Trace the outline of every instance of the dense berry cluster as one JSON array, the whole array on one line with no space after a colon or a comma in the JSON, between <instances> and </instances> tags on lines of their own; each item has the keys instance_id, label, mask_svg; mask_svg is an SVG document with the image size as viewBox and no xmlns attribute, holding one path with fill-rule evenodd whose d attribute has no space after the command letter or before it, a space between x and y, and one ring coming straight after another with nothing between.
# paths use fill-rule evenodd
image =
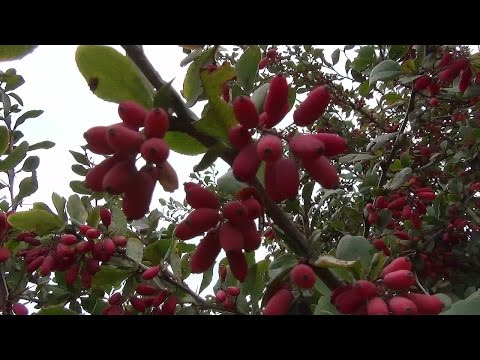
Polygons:
<instances>
[{"instance_id":1,"label":"dense berry cluster","mask_svg":"<svg viewBox=\"0 0 480 360\"><path fill-rule=\"evenodd\" d=\"M102 155L111 155L87 172L85 181L88 188L98 192L104 191L116 195L123 194L122 208L127 218L132 220L141 218L148 212L152 196L157 180L162 184L167 191L172 191L178 187L175 171L167 161L169 153L169 147L162 139L168 130L169 122L168 115L163 109L159 108L148 111L138 104L131 101L125 101L119 104L118 113L123 122L108 126L96 126L85 132L84 136L88 144L88 149L94 153ZM140 153L146 163L139 171L136 167L136 156ZM165 183L171 184L165 187Z\"/></svg>"}]
</instances>

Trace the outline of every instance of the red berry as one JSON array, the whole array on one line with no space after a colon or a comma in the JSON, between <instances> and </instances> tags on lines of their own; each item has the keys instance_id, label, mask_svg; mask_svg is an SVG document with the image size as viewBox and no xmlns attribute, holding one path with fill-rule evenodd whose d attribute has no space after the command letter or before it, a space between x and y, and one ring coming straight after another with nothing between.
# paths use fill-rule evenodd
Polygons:
<instances>
[{"instance_id":1,"label":"red berry","mask_svg":"<svg viewBox=\"0 0 480 360\"><path fill-rule=\"evenodd\" d=\"M427 88L430 84L432 80L430 76L426 75L423 75L415 81L413 87L415 91L421 91Z\"/></svg>"},{"instance_id":2,"label":"red berry","mask_svg":"<svg viewBox=\"0 0 480 360\"><path fill-rule=\"evenodd\" d=\"M68 269L65 276L65 282L70 285L74 283L78 276L80 271L80 264L81 263L77 262L73 264L68 268Z\"/></svg>"},{"instance_id":3,"label":"red berry","mask_svg":"<svg viewBox=\"0 0 480 360\"><path fill-rule=\"evenodd\" d=\"M275 48L272 48L268 49L268 50L266 54L267 58L271 59L275 59L277 56L277 49Z\"/></svg>"},{"instance_id":4,"label":"red berry","mask_svg":"<svg viewBox=\"0 0 480 360\"><path fill-rule=\"evenodd\" d=\"M120 125L113 125L108 128L107 133L107 139L108 143L113 150L117 153L130 154L136 154L140 152L140 148L144 141L144 137L138 132L127 128Z\"/></svg>"},{"instance_id":5,"label":"red berry","mask_svg":"<svg viewBox=\"0 0 480 360\"><path fill-rule=\"evenodd\" d=\"M142 278L145 280L150 280L152 279L159 274L160 270L159 266L154 266L149 268L142 273Z\"/></svg>"},{"instance_id":6,"label":"red berry","mask_svg":"<svg viewBox=\"0 0 480 360\"><path fill-rule=\"evenodd\" d=\"M264 112L260 115L260 125L265 128L269 129L277 125L287 114L290 110L290 106L288 102L286 102L280 111L280 112L274 114L270 113Z\"/></svg>"},{"instance_id":7,"label":"red berry","mask_svg":"<svg viewBox=\"0 0 480 360\"><path fill-rule=\"evenodd\" d=\"M231 296L235 297L239 295L240 293L240 288L235 286L229 286L226 290L227 293Z\"/></svg>"},{"instance_id":8,"label":"red berry","mask_svg":"<svg viewBox=\"0 0 480 360\"><path fill-rule=\"evenodd\" d=\"M91 275L93 276L94 275L100 270L100 265L98 260L93 258L88 258L85 263L87 272Z\"/></svg>"},{"instance_id":9,"label":"red berry","mask_svg":"<svg viewBox=\"0 0 480 360\"><path fill-rule=\"evenodd\" d=\"M239 96L234 100L233 105L233 110L236 118L239 123L248 129L257 127L259 123L259 115L255 104L249 97L245 96Z\"/></svg>"},{"instance_id":10,"label":"red berry","mask_svg":"<svg viewBox=\"0 0 480 360\"><path fill-rule=\"evenodd\" d=\"M401 197L397 199L392 201L388 204L387 208L391 210L402 208L407 203L407 199L405 197Z\"/></svg>"},{"instance_id":11,"label":"red berry","mask_svg":"<svg viewBox=\"0 0 480 360\"><path fill-rule=\"evenodd\" d=\"M387 304L383 299L379 297L376 297L369 300L367 306L367 314L370 315L389 315L390 313Z\"/></svg>"},{"instance_id":12,"label":"red berry","mask_svg":"<svg viewBox=\"0 0 480 360\"><path fill-rule=\"evenodd\" d=\"M28 315L28 313L29 313L27 308L24 304L18 303L16 303L12 305L12 310L15 315Z\"/></svg>"},{"instance_id":13,"label":"red berry","mask_svg":"<svg viewBox=\"0 0 480 360\"><path fill-rule=\"evenodd\" d=\"M233 173L236 179L243 182L248 182L253 180L260 166L261 161L257 153L257 143L250 143L243 148L235 158L232 167Z\"/></svg>"},{"instance_id":14,"label":"red berry","mask_svg":"<svg viewBox=\"0 0 480 360\"><path fill-rule=\"evenodd\" d=\"M227 269L225 265L220 265L219 268L219 277L222 283L225 281L227 274Z\"/></svg>"},{"instance_id":15,"label":"red berry","mask_svg":"<svg viewBox=\"0 0 480 360\"><path fill-rule=\"evenodd\" d=\"M43 262L45 258L45 256L39 256L37 257L29 263L26 269L26 270L28 273L32 273L40 267L40 266Z\"/></svg>"},{"instance_id":16,"label":"red berry","mask_svg":"<svg viewBox=\"0 0 480 360\"><path fill-rule=\"evenodd\" d=\"M327 88L323 86L319 86L310 92L306 99L298 106L293 115L294 123L299 126L309 126L313 124L315 120L319 118L325 111L330 101L330 94Z\"/></svg>"},{"instance_id":17,"label":"red berry","mask_svg":"<svg viewBox=\"0 0 480 360\"><path fill-rule=\"evenodd\" d=\"M101 232L97 229L92 228L87 231L85 235L86 235L87 238L92 240L98 238L101 234Z\"/></svg>"},{"instance_id":18,"label":"red berry","mask_svg":"<svg viewBox=\"0 0 480 360\"><path fill-rule=\"evenodd\" d=\"M163 138L168 130L169 124L169 120L167 112L161 108L157 108L148 112L148 113L145 119L145 126L144 131L146 139L153 138Z\"/></svg>"},{"instance_id":19,"label":"red berry","mask_svg":"<svg viewBox=\"0 0 480 360\"><path fill-rule=\"evenodd\" d=\"M453 53L449 52L445 52L447 53L444 53L437 66L441 68L448 65L452 62L454 58Z\"/></svg>"},{"instance_id":20,"label":"red berry","mask_svg":"<svg viewBox=\"0 0 480 360\"><path fill-rule=\"evenodd\" d=\"M391 272L383 276L384 285L391 289L398 290L404 290L408 289L415 284L415 276L411 271L407 270L396 270L398 271Z\"/></svg>"},{"instance_id":21,"label":"red berry","mask_svg":"<svg viewBox=\"0 0 480 360\"><path fill-rule=\"evenodd\" d=\"M214 263L217 257L221 250L220 242L218 232L215 230L207 233L203 239L201 240L192 256L191 261L191 273L201 273L209 269Z\"/></svg>"},{"instance_id":22,"label":"red berry","mask_svg":"<svg viewBox=\"0 0 480 360\"><path fill-rule=\"evenodd\" d=\"M8 248L4 247L0 247L0 262L5 262L10 258L11 254Z\"/></svg>"},{"instance_id":23,"label":"red berry","mask_svg":"<svg viewBox=\"0 0 480 360\"><path fill-rule=\"evenodd\" d=\"M317 133L313 135L324 144L325 149L324 156L331 157L344 153L348 151L348 144L346 140L340 136L336 134L330 133Z\"/></svg>"},{"instance_id":24,"label":"red berry","mask_svg":"<svg viewBox=\"0 0 480 360\"><path fill-rule=\"evenodd\" d=\"M375 206L378 210L379 209L387 208L388 204L384 196L379 196L375 201Z\"/></svg>"},{"instance_id":25,"label":"red berry","mask_svg":"<svg viewBox=\"0 0 480 360\"><path fill-rule=\"evenodd\" d=\"M344 314L353 314L365 301L364 297L359 294L354 288L348 290L343 292L336 297L335 301L335 305L338 311Z\"/></svg>"},{"instance_id":26,"label":"red berry","mask_svg":"<svg viewBox=\"0 0 480 360\"><path fill-rule=\"evenodd\" d=\"M222 224L219 230L219 239L221 247L226 251L241 251L244 246L244 238L242 232L236 227L231 223L227 221Z\"/></svg>"},{"instance_id":27,"label":"red berry","mask_svg":"<svg viewBox=\"0 0 480 360\"><path fill-rule=\"evenodd\" d=\"M103 187L102 183L105 176L112 167L120 161L124 159L122 156L116 154L106 159L89 170L86 176L85 181L86 186L90 189L96 192L103 192Z\"/></svg>"},{"instance_id":28,"label":"red berry","mask_svg":"<svg viewBox=\"0 0 480 360\"><path fill-rule=\"evenodd\" d=\"M350 285L342 285L333 290L330 296L330 302L331 304L335 304L337 297L341 294L347 291L352 289L352 286Z\"/></svg>"},{"instance_id":29,"label":"red berry","mask_svg":"<svg viewBox=\"0 0 480 360\"><path fill-rule=\"evenodd\" d=\"M252 197L244 200L242 200L242 204L247 208L247 216L248 220L252 220L256 219L260 217L262 213L262 207L260 203L256 199Z\"/></svg>"},{"instance_id":30,"label":"red berry","mask_svg":"<svg viewBox=\"0 0 480 360\"><path fill-rule=\"evenodd\" d=\"M418 314L418 310L417 307L414 302L404 297L399 296L395 296L389 300L388 306L393 315L413 315Z\"/></svg>"},{"instance_id":31,"label":"red berry","mask_svg":"<svg viewBox=\"0 0 480 360\"><path fill-rule=\"evenodd\" d=\"M102 207L100 210L100 217L102 222L104 226L109 227L111 223L112 217L112 215L109 209L108 208Z\"/></svg>"},{"instance_id":32,"label":"red berry","mask_svg":"<svg viewBox=\"0 0 480 360\"><path fill-rule=\"evenodd\" d=\"M216 225L220 219L220 216L217 210L208 208L202 208L194 210L188 215L186 219L179 224L175 230L175 235L181 240L187 240L202 234ZM181 230L180 224L185 224L189 227L188 233L183 232L179 231Z\"/></svg>"},{"instance_id":33,"label":"red berry","mask_svg":"<svg viewBox=\"0 0 480 360\"><path fill-rule=\"evenodd\" d=\"M332 165L329 159L324 156L320 156L313 160L302 159L302 163L305 169L314 180L320 184L323 188L330 189L338 187L340 182L336 167Z\"/></svg>"},{"instance_id":34,"label":"red berry","mask_svg":"<svg viewBox=\"0 0 480 360\"><path fill-rule=\"evenodd\" d=\"M296 156L302 159L313 159L324 154L325 148L323 142L318 139L312 134L299 134L294 136L290 139L288 144L291 152Z\"/></svg>"},{"instance_id":35,"label":"red berry","mask_svg":"<svg viewBox=\"0 0 480 360\"><path fill-rule=\"evenodd\" d=\"M280 202L285 200L278 188L277 177L277 170L276 172L277 163L266 163L265 168L264 178L265 188L268 196L275 202Z\"/></svg>"},{"instance_id":36,"label":"red berry","mask_svg":"<svg viewBox=\"0 0 480 360\"><path fill-rule=\"evenodd\" d=\"M395 231L393 234L400 239L405 240L409 240L410 238L407 232L403 231Z\"/></svg>"},{"instance_id":37,"label":"red berry","mask_svg":"<svg viewBox=\"0 0 480 360\"><path fill-rule=\"evenodd\" d=\"M231 145L238 150L242 149L247 145L252 142L252 138L249 129L248 129L242 125L239 124L229 129L228 134L228 138Z\"/></svg>"},{"instance_id":38,"label":"red berry","mask_svg":"<svg viewBox=\"0 0 480 360\"><path fill-rule=\"evenodd\" d=\"M63 234L60 238L60 242L66 245L74 245L76 242L77 244L77 238L75 235L71 234Z\"/></svg>"},{"instance_id":39,"label":"red berry","mask_svg":"<svg viewBox=\"0 0 480 360\"><path fill-rule=\"evenodd\" d=\"M225 291L224 290L220 290L215 293L216 301L218 303L224 303L227 298L227 295Z\"/></svg>"},{"instance_id":40,"label":"red berry","mask_svg":"<svg viewBox=\"0 0 480 360\"><path fill-rule=\"evenodd\" d=\"M248 220L248 210L242 202L238 201L230 201L225 204L222 209L223 214L225 218L229 220L233 225L241 225L245 224Z\"/></svg>"},{"instance_id":41,"label":"red berry","mask_svg":"<svg viewBox=\"0 0 480 360\"><path fill-rule=\"evenodd\" d=\"M459 84L459 89L462 93L463 92L467 89L470 84L470 81L472 77L472 72L470 67L467 67L462 73Z\"/></svg>"},{"instance_id":42,"label":"red berry","mask_svg":"<svg viewBox=\"0 0 480 360\"><path fill-rule=\"evenodd\" d=\"M176 307L176 306L178 303L178 298L174 295L170 295L165 301L162 307L162 314L165 315L174 315Z\"/></svg>"},{"instance_id":43,"label":"red berry","mask_svg":"<svg viewBox=\"0 0 480 360\"><path fill-rule=\"evenodd\" d=\"M293 302L294 298L292 292L289 290L281 288L276 293L272 295L263 311L263 315L283 315L287 314Z\"/></svg>"},{"instance_id":44,"label":"red berry","mask_svg":"<svg viewBox=\"0 0 480 360\"><path fill-rule=\"evenodd\" d=\"M410 260L408 258L404 257L400 257L392 261L389 265L384 268L380 276L384 276L389 273L392 272L399 270L411 270L412 268L412 264Z\"/></svg>"},{"instance_id":45,"label":"red berry","mask_svg":"<svg viewBox=\"0 0 480 360\"><path fill-rule=\"evenodd\" d=\"M168 291L164 290L163 290L155 297L152 303L152 306L156 307L159 306L164 303L164 302L168 295Z\"/></svg>"},{"instance_id":46,"label":"red berry","mask_svg":"<svg viewBox=\"0 0 480 360\"><path fill-rule=\"evenodd\" d=\"M109 298L108 303L111 305L117 305L121 304L122 300L122 294L117 292L118 293L115 293Z\"/></svg>"},{"instance_id":47,"label":"red berry","mask_svg":"<svg viewBox=\"0 0 480 360\"><path fill-rule=\"evenodd\" d=\"M353 285L353 289L356 289L357 293L358 293L366 299L369 299L378 296L378 290L377 286L373 283L369 281L365 280L357 280Z\"/></svg>"},{"instance_id":48,"label":"red berry","mask_svg":"<svg viewBox=\"0 0 480 360\"><path fill-rule=\"evenodd\" d=\"M166 161L168 157L170 149L166 143L162 139L156 138L151 138L142 143L140 150L142 156L147 162L151 162L156 164L160 164Z\"/></svg>"},{"instance_id":49,"label":"red berry","mask_svg":"<svg viewBox=\"0 0 480 360\"><path fill-rule=\"evenodd\" d=\"M157 292L157 290L154 286L147 284L138 284L136 287L136 292L140 295L148 296L153 295Z\"/></svg>"},{"instance_id":50,"label":"red berry","mask_svg":"<svg viewBox=\"0 0 480 360\"><path fill-rule=\"evenodd\" d=\"M244 282L247 276L248 272L248 265L244 254L240 251L227 251L226 253L227 257L233 276L241 282Z\"/></svg>"},{"instance_id":51,"label":"red berry","mask_svg":"<svg viewBox=\"0 0 480 360\"><path fill-rule=\"evenodd\" d=\"M132 180L133 185L125 193L122 203L122 209L128 220L137 220L143 217L149 210L151 200L156 184L156 180L149 171L148 168L142 168L135 176Z\"/></svg>"},{"instance_id":52,"label":"red berry","mask_svg":"<svg viewBox=\"0 0 480 360\"><path fill-rule=\"evenodd\" d=\"M375 212L373 212L368 215L368 220L369 224L373 224L372 225L377 223L379 219L379 217L377 213Z\"/></svg>"},{"instance_id":53,"label":"red berry","mask_svg":"<svg viewBox=\"0 0 480 360\"><path fill-rule=\"evenodd\" d=\"M254 221L250 221L243 225L241 229L244 241L244 247L243 247L246 252L250 252L255 250L259 248L261 244L261 238L260 233L257 229L257 227Z\"/></svg>"},{"instance_id":54,"label":"red berry","mask_svg":"<svg viewBox=\"0 0 480 360\"><path fill-rule=\"evenodd\" d=\"M391 255L391 251L390 250L385 243L383 239L380 238L373 241L373 245L379 250L383 251L386 256L390 256Z\"/></svg>"},{"instance_id":55,"label":"red berry","mask_svg":"<svg viewBox=\"0 0 480 360\"><path fill-rule=\"evenodd\" d=\"M118 109L118 113L123 122L130 125L138 128L144 126L145 119L147 115L147 110L140 105L133 101L128 100L122 101L119 105Z\"/></svg>"},{"instance_id":56,"label":"red berry","mask_svg":"<svg viewBox=\"0 0 480 360\"><path fill-rule=\"evenodd\" d=\"M258 157L262 160L266 162L275 162L281 157L282 153L282 148L283 148L281 140L277 136L271 135L265 135L260 138L258 143L257 148Z\"/></svg>"},{"instance_id":57,"label":"red berry","mask_svg":"<svg viewBox=\"0 0 480 360\"><path fill-rule=\"evenodd\" d=\"M146 308L146 305L143 299L138 298L138 297L135 296L130 298L130 302L131 304L135 310L141 313L145 312Z\"/></svg>"},{"instance_id":58,"label":"red berry","mask_svg":"<svg viewBox=\"0 0 480 360\"><path fill-rule=\"evenodd\" d=\"M107 131L108 127L104 126L96 126L86 131L83 135L87 142L89 149L96 154L105 155L113 154L114 150L110 147L107 141Z\"/></svg>"},{"instance_id":59,"label":"red berry","mask_svg":"<svg viewBox=\"0 0 480 360\"><path fill-rule=\"evenodd\" d=\"M261 59L258 66L259 70L264 69L269 63L269 58L267 57L265 57Z\"/></svg>"},{"instance_id":60,"label":"red berry","mask_svg":"<svg viewBox=\"0 0 480 360\"><path fill-rule=\"evenodd\" d=\"M199 186L186 190L185 188L186 194L186 201L192 208L196 209L203 208L207 208L218 209L220 206L219 200L216 194L215 194L209 190Z\"/></svg>"},{"instance_id":61,"label":"red berry","mask_svg":"<svg viewBox=\"0 0 480 360\"><path fill-rule=\"evenodd\" d=\"M432 295L410 293L405 295L405 297L412 301L416 306L420 314L424 314L433 315L439 314L443 310L444 306L443 302L436 296Z\"/></svg>"},{"instance_id":62,"label":"red berry","mask_svg":"<svg viewBox=\"0 0 480 360\"><path fill-rule=\"evenodd\" d=\"M300 186L300 179L297 166L294 160L290 158L282 158L276 163L275 168L277 182L276 187L282 199L295 199L298 195L298 190Z\"/></svg>"},{"instance_id":63,"label":"red berry","mask_svg":"<svg viewBox=\"0 0 480 360\"><path fill-rule=\"evenodd\" d=\"M432 107L437 107L439 104L440 103L438 99L434 98L430 98L432 99L429 99L429 105Z\"/></svg>"},{"instance_id":64,"label":"red berry","mask_svg":"<svg viewBox=\"0 0 480 360\"><path fill-rule=\"evenodd\" d=\"M93 248L93 243L89 241L84 241L77 243L75 247L75 252L78 254L84 254L91 251Z\"/></svg>"},{"instance_id":65,"label":"red berry","mask_svg":"<svg viewBox=\"0 0 480 360\"><path fill-rule=\"evenodd\" d=\"M55 266L55 258L51 255L47 255L49 256L46 256L42 263L40 267L40 273L42 276L46 276L49 275L54 268Z\"/></svg>"},{"instance_id":66,"label":"red berry","mask_svg":"<svg viewBox=\"0 0 480 360\"><path fill-rule=\"evenodd\" d=\"M127 245L128 239L126 237L122 236L116 236L112 238L112 240L117 247L123 247Z\"/></svg>"},{"instance_id":67,"label":"red berry","mask_svg":"<svg viewBox=\"0 0 480 360\"><path fill-rule=\"evenodd\" d=\"M93 277L88 272L84 271L81 275L81 280L82 286L86 289L92 288L91 287L91 285ZM72 283L75 281L76 277L75 278L72 282ZM78 273L77 271L77 275L78 277Z\"/></svg>"},{"instance_id":68,"label":"red berry","mask_svg":"<svg viewBox=\"0 0 480 360\"><path fill-rule=\"evenodd\" d=\"M264 111L270 115L274 116L282 112L285 106L288 102L288 97L289 89L286 78L282 75L278 74L271 79L270 84L265 100L264 107Z\"/></svg>"},{"instance_id":69,"label":"red berry","mask_svg":"<svg viewBox=\"0 0 480 360\"><path fill-rule=\"evenodd\" d=\"M316 276L314 272L310 266L303 264L298 264L291 270L290 277L292 282L301 288L309 289L313 287L316 281Z\"/></svg>"},{"instance_id":70,"label":"red berry","mask_svg":"<svg viewBox=\"0 0 480 360\"><path fill-rule=\"evenodd\" d=\"M429 201L433 201L436 197L435 193L431 192L419 192L417 195L417 196L420 200Z\"/></svg>"}]
</instances>

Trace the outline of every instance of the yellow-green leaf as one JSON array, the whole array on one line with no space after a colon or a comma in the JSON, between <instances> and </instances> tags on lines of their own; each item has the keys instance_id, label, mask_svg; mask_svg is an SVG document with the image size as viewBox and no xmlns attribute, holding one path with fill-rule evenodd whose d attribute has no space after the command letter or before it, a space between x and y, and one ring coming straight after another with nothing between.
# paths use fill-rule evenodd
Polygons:
<instances>
[{"instance_id":1,"label":"yellow-green leaf","mask_svg":"<svg viewBox=\"0 0 480 360\"><path fill-rule=\"evenodd\" d=\"M33 51L38 45L0 45L0 61L7 61L20 59L22 58Z\"/></svg>"},{"instance_id":2,"label":"yellow-green leaf","mask_svg":"<svg viewBox=\"0 0 480 360\"><path fill-rule=\"evenodd\" d=\"M41 236L63 227L63 221L58 217L45 210L35 209L36 210L23 211L17 212L9 216L8 219L9 224L16 229L24 231L30 231L35 233Z\"/></svg>"}]
</instances>

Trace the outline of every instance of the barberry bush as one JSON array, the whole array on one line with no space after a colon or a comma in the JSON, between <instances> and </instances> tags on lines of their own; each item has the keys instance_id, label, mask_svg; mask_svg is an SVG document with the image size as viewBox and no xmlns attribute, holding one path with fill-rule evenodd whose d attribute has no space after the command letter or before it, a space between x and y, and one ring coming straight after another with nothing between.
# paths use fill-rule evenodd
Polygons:
<instances>
[{"instance_id":1,"label":"barberry bush","mask_svg":"<svg viewBox=\"0 0 480 360\"><path fill-rule=\"evenodd\" d=\"M188 67L180 94L160 76L139 45L123 45L124 55L111 47L90 45L77 47L76 63L91 92L102 100L118 103L118 113L85 132L81 151L70 151L76 161L71 170L83 179L69 182L74 194L66 198L54 192L48 203L34 203L30 209L18 208L39 188L36 173L41 157L29 153L54 146L50 140L30 145L18 128L28 119L42 115L40 110L23 111L23 101L14 91L25 82L13 68L0 73L1 110L0 145L3 200L0 205L0 314L191 315L195 314L312 315L395 315L480 314L480 54L471 47L456 45L348 45L327 53L319 46L235 46L183 45L178 49L187 55L180 65ZM171 151L188 156L203 155L188 179L179 179L175 170L184 165L168 161ZM35 46L0 46L0 60L21 58L34 50ZM168 193L183 192L183 204L169 197ZM219 175L218 163L228 164L229 170ZM161 199L153 197L157 185L163 190ZM195 105L204 107L198 115L191 109Z\"/></svg>"}]
</instances>

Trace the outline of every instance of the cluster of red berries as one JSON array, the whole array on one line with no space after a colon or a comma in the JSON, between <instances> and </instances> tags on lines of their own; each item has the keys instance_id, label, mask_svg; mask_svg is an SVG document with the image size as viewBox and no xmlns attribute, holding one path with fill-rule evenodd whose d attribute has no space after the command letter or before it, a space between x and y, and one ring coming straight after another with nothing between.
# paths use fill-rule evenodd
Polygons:
<instances>
[{"instance_id":1,"label":"cluster of red berries","mask_svg":"<svg viewBox=\"0 0 480 360\"><path fill-rule=\"evenodd\" d=\"M260 70L277 61L278 61L278 56L277 49L275 48L271 48L269 49L268 49L265 55L260 61L258 66Z\"/></svg>"},{"instance_id":2,"label":"cluster of red berries","mask_svg":"<svg viewBox=\"0 0 480 360\"><path fill-rule=\"evenodd\" d=\"M378 284L365 280L359 280L351 285L344 285L336 289L332 292L330 300L335 306L339 312L344 314L367 315L405 315L426 314L431 315L438 314L444 309L443 303L437 296L409 292L410 288L415 284L415 276L412 271L412 263L407 257L401 257L394 260L387 266L383 270Z\"/></svg>"},{"instance_id":3,"label":"cluster of red berries","mask_svg":"<svg viewBox=\"0 0 480 360\"><path fill-rule=\"evenodd\" d=\"M132 101L124 101L119 104L118 113L123 122L108 126L96 126L85 132L84 136L88 144L88 149L94 153L102 155L112 155L91 169L87 173L85 181L88 188L98 192L104 191L114 195L123 194L122 208L127 218L132 220L142 218L148 211L153 193L157 180L161 182L164 177L171 177L174 171L168 163L169 147L162 139L165 135L169 126L168 114L162 109L158 108L148 111L140 105ZM138 171L135 165L136 157L140 153L146 164ZM139 131L142 126L144 131Z\"/></svg>"},{"instance_id":4,"label":"cluster of red berries","mask_svg":"<svg viewBox=\"0 0 480 360\"><path fill-rule=\"evenodd\" d=\"M148 283L139 283L135 289L136 295L129 298L129 301L134 310L135 310L139 313L146 313L147 311L152 315L174 315L178 299L174 294L169 295L168 290L160 290ZM108 301L109 305L102 311L102 315L129 315L130 313L124 304L126 300L120 292L116 292L110 296Z\"/></svg>"},{"instance_id":5,"label":"cluster of red berries","mask_svg":"<svg viewBox=\"0 0 480 360\"><path fill-rule=\"evenodd\" d=\"M175 236L182 240L188 240L207 232L206 236L202 239L193 254L191 261L191 272L196 273L201 273L209 269L213 264L221 249L225 250L233 275L243 283L247 275L248 268L245 256L242 250L249 252L256 250L261 244L261 237L254 220L260 217L263 211L259 196L253 190L242 191L237 194L237 200L226 202L219 213L220 203L217 195L195 183L184 183L187 203L194 209L175 229Z\"/></svg>"},{"instance_id":6,"label":"cluster of red berries","mask_svg":"<svg viewBox=\"0 0 480 360\"><path fill-rule=\"evenodd\" d=\"M326 133L304 134L298 134L283 140L281 134L269 130L280 122L289 111L288 96L288 86L286 78L282 75L276 75L270 82L270 86L265 99L264 112L259 115L255 104L249 97L243 96L237 97L233 103L234 112L239 125L235 126L229 130L229 141L239 152L234 161L232 167L234 176L240 181L251 182L254 178L263 160L265 164L265 188L272 200L279 202L297 196L300 181L297 163L293 158L283 156L283 141L287 141L290 152L300 160L301 164L314 180L321 184L325 188L333 188L338 186L339 178L336 167L331 164L329 158L347 151L348 145L345 139L335 134ZM326 87L320 86L311 91L308 96L295 111L293 116L296 126L310 126L320 116L325 112L330 100L330 94ZM256 129L263 134L258 141L254 141L251 134L251 129Z\"/></svg>"},{"instance_id":7,"label":"cluster of red berries","mask_svg":"<svg viewBox=\"0 0 480 360\"><path fill-rule=\"evenodd\" d=\"M222 304L225 309L231 311L235 309L236 305L236 299L240 292L241 291L239 287L233 286L225 287L224 284L227 274L227 270L225 266L219 266L219 277L221 281L220 287L215 293L215 301L220 304Z\"/></svg>"}]
</instances>

